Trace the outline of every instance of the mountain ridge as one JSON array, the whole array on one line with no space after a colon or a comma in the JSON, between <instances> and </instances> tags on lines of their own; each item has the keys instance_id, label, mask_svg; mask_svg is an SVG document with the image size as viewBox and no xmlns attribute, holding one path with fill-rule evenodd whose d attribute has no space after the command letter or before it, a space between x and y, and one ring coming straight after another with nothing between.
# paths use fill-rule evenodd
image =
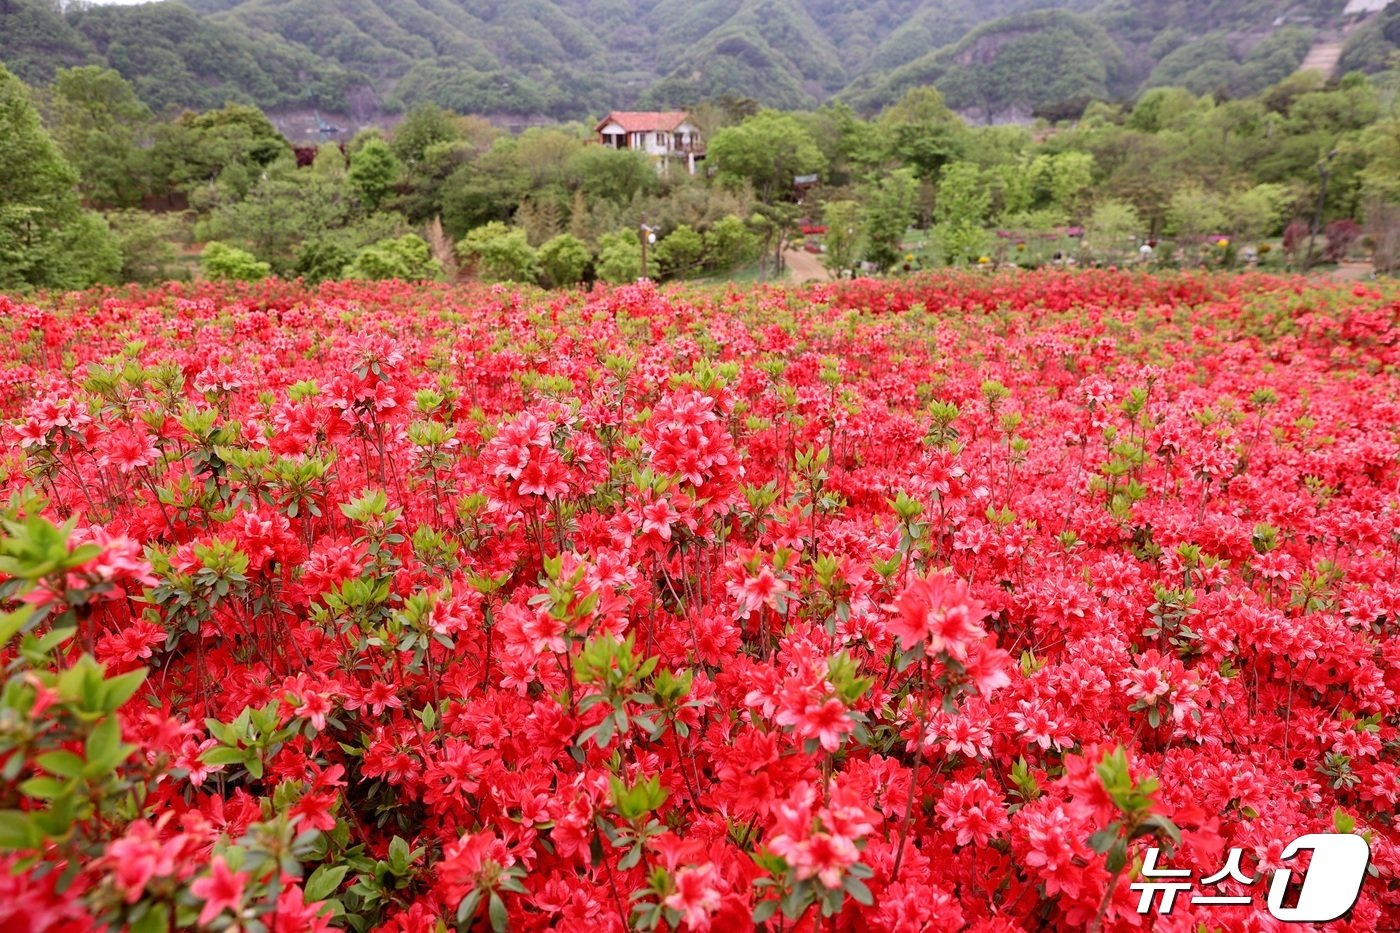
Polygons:
<instances>
[{"instance_id":1,"label":"mountain ridge","mask_svg":"<svg viewBox=\"0 0 1400 933\"><path fill-rule=\"evenodd\" d=\"M268 109L317 109L371 119L429 101L460 112L565 120L587 118L615 108L686 106L725 95L783 108L810 108L836 99L867 113L887 105L911 86L934 83L963 114L987 121L1017 119L1094 98L1128 98L1148 87L1178 82L1198 93L1249 94L1297 69L1316 32L1356 22L1345 15L1346 0L667 0L171 0L135 6L60 5L52 0L0 0L0 60L31 84L46 82L56 67L98 63L120 71L153 109L210 108L231 100ZM1392 29L1361 30L1364 47L1343 56L1344 68L1375 68L1400 42Z\"/></svg>"}]
</instances>

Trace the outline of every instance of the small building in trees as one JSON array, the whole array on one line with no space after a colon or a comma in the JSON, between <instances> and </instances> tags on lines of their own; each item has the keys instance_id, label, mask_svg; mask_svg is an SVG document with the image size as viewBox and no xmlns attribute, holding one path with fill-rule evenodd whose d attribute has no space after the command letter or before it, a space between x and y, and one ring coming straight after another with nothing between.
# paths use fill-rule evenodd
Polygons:
<instances>
[{"instance_id":1,"label":"small building in trees","mask_svg":"<svg viewBox=\"0 0 1400 933\"><path fill-rule=\"evenodd\" d=\"M695 174L697 161L704 158L704 143L699 129L685 111L640 112L615 111L608 114L595 128L600 143L611 148L641 151L661 161L664 167L672 159L684 159L690 173Z\"/></svg>"}]
</instances>

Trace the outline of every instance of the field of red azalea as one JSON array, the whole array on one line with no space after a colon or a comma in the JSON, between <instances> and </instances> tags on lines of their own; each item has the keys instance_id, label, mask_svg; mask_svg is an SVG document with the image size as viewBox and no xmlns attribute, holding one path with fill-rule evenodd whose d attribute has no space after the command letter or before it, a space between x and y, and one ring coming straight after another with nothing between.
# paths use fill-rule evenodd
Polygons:
<instances>
[{"instance_id":1,"label":"field of red azalea","mask_svg":"<svg viewBox=\"0 0 1400 933\"><path fill-rule=\"evenodd\" d=\"M1160 278L1093 272L927 278L799 289L548 292L387 284L192 286L0 301L0 518L0 930L718 930L1379 930L1400 926L1400 289L1271 278Z\"/></svg>"}]
</instances>

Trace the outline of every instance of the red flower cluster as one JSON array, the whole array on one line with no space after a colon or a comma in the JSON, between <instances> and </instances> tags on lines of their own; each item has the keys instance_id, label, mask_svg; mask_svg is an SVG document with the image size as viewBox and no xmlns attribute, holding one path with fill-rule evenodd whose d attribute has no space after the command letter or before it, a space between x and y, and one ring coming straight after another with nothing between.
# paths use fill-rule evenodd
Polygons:
<instances>
[{"instance_id":1,"label":"red flower cluster","mask_svg":"<svg viewBox=\"0 0 1400 933\"><path fill-rule=\"evenodd\" d=\"M1376 931L1400 923L1400 581L1400 297L1394 289L1330 289L1294 280L1043 273L1010 277L957 276L756 291L657 291L650 286L554 294L391 284L196 286L0 302L5 344L0 515L0 929L74 930L777 929L1033 931L1047 929L1271 930L1266 892L1305 833L1356 833L1369 843L1371 869L1353 909L1327 929ZM1193 885L1166 916L1140 911L1142 886L1162 871L1186 871Z\"/></svg>"}]
</instances>

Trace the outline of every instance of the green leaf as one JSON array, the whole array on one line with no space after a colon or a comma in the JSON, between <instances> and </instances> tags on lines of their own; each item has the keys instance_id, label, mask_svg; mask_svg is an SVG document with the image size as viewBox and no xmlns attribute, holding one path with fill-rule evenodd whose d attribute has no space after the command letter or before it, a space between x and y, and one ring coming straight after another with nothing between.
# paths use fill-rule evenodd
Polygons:
<instances>
[{"instance_id":1,"label":"green leaf","mask_svg":"<svg viewBox=\"0 0 1400 933\"><path fill-rule=\"evenodd\" d=\"M754 909L752 915L752 919L755 924L761 924L772 918L777 912L779 905L778 900L766 900L758 904Z\"/></svg>"},{"instance_id":2,"label":"green leaf","mask_svg":"<svg viewBox=\"0 0 1400 933\"><path fill-rule=\"evenodd\" d=\"M36 764L48 773L62 777L71 778L81 776L86 766L86 762L79 756L67 750L61 750L40 755L35 760Z\"/></svg>"},{"instance_id":3,"label":"green leaf","mask_svg":"<svg viewBox=\"0 0 1400 933\"><path fill-rule=\"evenodd\" d=\"M35 799L54 800L69 792L69 784L50 777L36 777L23 782L19 786L20 791L27 796Z\"/></svg>"},{"instance_id":4,"label":"green leaf","mask_svg":"<svg viewBox=\"0 0 1400 933\"><path fill-rule=\"evenodd\" d=\"M43 842L43 835L35 825L29 815L17 810L0 810L0 850L19 850L35 848Z\"/></svg>"},{"instance_id":5,"label":"green leaf","mask_svg":"<svg viewBox=\"0 0 1400 933\"><path fill-rule=\"evenodd\" d=\"M392 839L389 849L389 865L394 874L399 875L405 874L408 868L410 860L410 851L407 842L400 837L396 836Z\"/></svg>"},{"instance_id":6,"label":"green leaf","mask_svg":"<svg viewBox=\"0 0 1400 933\"><path fill-rule=\"evenodd\" d=\"M1117 873L1126 865L1127 859L1127 840L1119 839L1115 843L1110 850L1106 862L1106 869L1111 873Z\"/></svg>"},{"instance_id":7,"label":"green leaf","mask_svg":"<svg viewBox=\"0 0 1400 933\"><path fill-rule=\"evenodd\" d=\"M136 691L146 679L147 671L144 667L106 680L104 699L102 706L105 712L111 713L122 706Z\"/></svg>"},{"instance_id":8,"label":"green leaf","mask_svg":"<svg viewBox=\"0 0 1400 933\"><path fill-rule=\"evenodd\" d=\"M32 614L33 606L25 605L12 612L0 613L0 645L6 644L13 636L21 631Z\"/></svg>"},{"instance_id":9,"label":"green leaf","mask_svg":"<svg viewBox=\"0 0 1400 933\"><path fill-rule=\"evenodd\" d=\"M85 749L88 765L87 773L92 776L111 770L129 755L132 747L123 745L121 741L121 728L119 719L115 716L109 716L94 728L86 740Z\"/></svg>"},{"instance_id":10,"label":"green leaf","mask_svg":"<svg viewBox=\"0 0 1400 933\"><path fill-rule=\"evenodd\" d=\"M1116 821L1091 835L1088 841L1089 846L1094 851L1101 854L1107 852L1117 842L1121 829L1121 824Z\"/></svg>"},{"instance_id":11,"label":"green leaf","mask_svg":"<svg viewBox=\"0 0 1400 933\"><path fill-rule=\"evenodd\" d=\"M349 865L323 865L317 868L307 880L304 885L304 895L307 902L324 900L336 891L349 869Z\"/></svg>"},{"instance_id":12,"label":"green leaf","mask_svg":"<svg viewBox=\"0 0 1400 933\"><path fill-rule=\"evenodd\" d=\"M844 889L859 903L866 906L871 906L874 901L872 893L863 881L853 876L848 876L844 882Z\"/></svg>"},{"instance_id":13,"label":"green leaf","mask_svg":"<svg viewBox=\"0 0 1400 933\"><path fill-rule=\"evenodd\" d=\"M153 904L140 918L132 923L130 927L131 933L164 933L173 927L170 922L170 906L163 904Z\"/></svg>"},{"instance_id":14,"label":"green leaf","mask_svg":"<svg viewBox=\"0 0 1400 933\"><path fill-rule=\"evenodd\" d=\"M479 889L474 889L460 903L456 913L456 920L460 925L476 915L483 892Z\"/></svg>"},{"instance_id":15,"label":"green leaf","mask_svg":"<svg viewBox=\"0 0 1400 933\"><path fill-rule=\"evenodd\" d=\"M509 916L505 905L499 894L491 893L488 910L491 924L494 933L505 933L509 928Z\"/></svg>"},{"instance_id":16,"label":"green leaf","mask_svg":"<svg viewBox=\"0 0 1400 933\"><path fill-rule=\"evenodd\" d=\"M240 749L223 746L217 746L204 751L199 758L204 763L212 765L241 764L246 760L246 752Z\"/></svg>"}]
</instances>

